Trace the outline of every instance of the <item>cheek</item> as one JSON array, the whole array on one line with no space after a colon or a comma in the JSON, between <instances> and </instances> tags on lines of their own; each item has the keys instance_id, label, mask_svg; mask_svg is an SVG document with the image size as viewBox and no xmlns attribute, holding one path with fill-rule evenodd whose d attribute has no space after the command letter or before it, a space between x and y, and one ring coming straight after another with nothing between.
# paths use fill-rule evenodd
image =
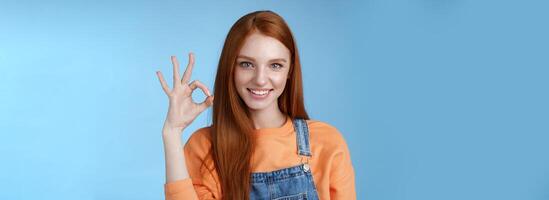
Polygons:
<instances>
[{"instance_id":1,"label":"cheek","mask_svg":"<svg viewBox=\"0 0 549 200\"><path fill-rule=\"evenodd\" d=\"M273 77L272 78L273 83L277 89L284 89L285 85L287 81L287 76L285 75L281 75Z\"/></svg>"},{"instance_id":2,"label":"cheek","mask_svg":"<svg viewBox=\"0 0 549 200\"><path fill-rule=\"evenodd\" d=\"M243 71L239 70L236 70L234 76L234 81L236 86L239 87L247 83L250 79L249 75Z\"/></svg>"}]
</instances>

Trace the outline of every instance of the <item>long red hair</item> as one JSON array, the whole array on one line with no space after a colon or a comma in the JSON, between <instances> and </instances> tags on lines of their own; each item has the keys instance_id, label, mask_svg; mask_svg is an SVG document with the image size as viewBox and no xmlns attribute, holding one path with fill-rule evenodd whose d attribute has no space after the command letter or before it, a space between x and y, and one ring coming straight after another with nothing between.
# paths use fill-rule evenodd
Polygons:
<instances>
[{"instance_id":1,"label":"long red hair","mask_svg":"<svg viewBox=\"0 0 549 200\"><path fill-rule=\"evenodd\" d=\"M250 163L254 147L253 131L254 127L247 106L237 93L234 81L234 74L237 57L247 36L255 31L278 40L288 48L290 53L290 69L285 89L278 99L278 105L281 112L292 118L298 118L309 119L304 106L301 68L296 43L290 29L282 17L271 11L256 11L241 17L231 28L226 38L219 61L214 87L214 96L212 128L210 137L212 143L211 156L220 181L222 197L227 200L249 200L251 167Z\"/></svg>"}]
</instances>

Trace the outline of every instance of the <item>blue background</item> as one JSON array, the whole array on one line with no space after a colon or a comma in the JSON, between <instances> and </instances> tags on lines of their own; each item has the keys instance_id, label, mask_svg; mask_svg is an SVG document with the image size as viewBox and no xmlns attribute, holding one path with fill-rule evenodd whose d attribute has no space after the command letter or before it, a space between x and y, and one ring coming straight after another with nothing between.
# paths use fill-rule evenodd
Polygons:
<instances>
[{"instance_id":1,"label":"blue background","mask_svg":"<svg viewBox=\"0 0 549 200\"><path fill-rule=\"evenodd\" d=\"M194 51L197 59L193 77L212 87L219 55L228 30L238 18L251 11L269 8L283 16L294 32L302 59L306 106L312 118L332 124L341 131L348 143L355 168L358 199L392 200L461 199L549 199L549 94L549 25L549 1L415 0L400 1L373 0L338 3L315 1L204 2L162 1L139 2L135 1L0 1L0 157L0 199L162 199L165 175L161 128L169 105L154 72L160 69L168 79L171 75L170 55L177 55L184 64L187 52ZM184 140L195 130L209 124L211 111L207 110L185 131ZM197 91L194 95L201 102L204 96Z\"/></svg>"}]
</instances>

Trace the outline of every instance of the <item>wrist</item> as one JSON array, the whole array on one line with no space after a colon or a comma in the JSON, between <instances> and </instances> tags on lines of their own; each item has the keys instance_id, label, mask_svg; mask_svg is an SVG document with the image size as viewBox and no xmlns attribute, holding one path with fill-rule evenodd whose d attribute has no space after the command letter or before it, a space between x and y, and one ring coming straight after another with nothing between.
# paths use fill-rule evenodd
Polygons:
<instances>
[{"instance_id":1,"label":"wrist","mask_svg":"<svg viewBox=\"0 0 549 200\"><path fill-rule=\"evenodd\" d=\"M168 143L174 143L174 141L180 141L181 139L182 132L183 130L179 128L173 128L165 126L164 126L162 130L162 138L165 144Z\"/></svg>"},{"instance_id":2,"label":"wrist","mask_svg":"<svg viewBox=\"0 0 549 200\"><path fill-rule=\"evenodd\" d=\"M166 150L167 151L171 152L173 151L177 151L182 148L183 144L181 140L181 134L174 133L168 132L163 132L162 137L163 143Z\"/></svg>"},{"instance_id":3,"label":"wrist","mask_svg":"<svg viewBox=\"0 0 549 200\"><path fill-rule=\"evenodd\" d=\"M182 132L184 128L180 127L176 127L172 126L169 122L165 122L162 130L163 134L178 135L180 135Z\"/></svg>"}]
</instances>

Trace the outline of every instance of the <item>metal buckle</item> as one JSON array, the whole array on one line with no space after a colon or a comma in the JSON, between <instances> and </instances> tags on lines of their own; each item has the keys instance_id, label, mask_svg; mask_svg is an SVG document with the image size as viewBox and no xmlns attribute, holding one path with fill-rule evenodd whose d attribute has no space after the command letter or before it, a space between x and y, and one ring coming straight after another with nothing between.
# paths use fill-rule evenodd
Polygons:
<instances>
[{"instance_id":1,"label":"metal buckle","mask_svg":"<svg viewBox=\"0 0 549 200\"><path fill-rule=\"evenodd\" d=\"M303 168L304 172L308 172L310 171L309 158L310 157L305 157L305 163L303 160L304 156L301 156L300 162L303 164Z\"/></svg>"}]
</instances>

